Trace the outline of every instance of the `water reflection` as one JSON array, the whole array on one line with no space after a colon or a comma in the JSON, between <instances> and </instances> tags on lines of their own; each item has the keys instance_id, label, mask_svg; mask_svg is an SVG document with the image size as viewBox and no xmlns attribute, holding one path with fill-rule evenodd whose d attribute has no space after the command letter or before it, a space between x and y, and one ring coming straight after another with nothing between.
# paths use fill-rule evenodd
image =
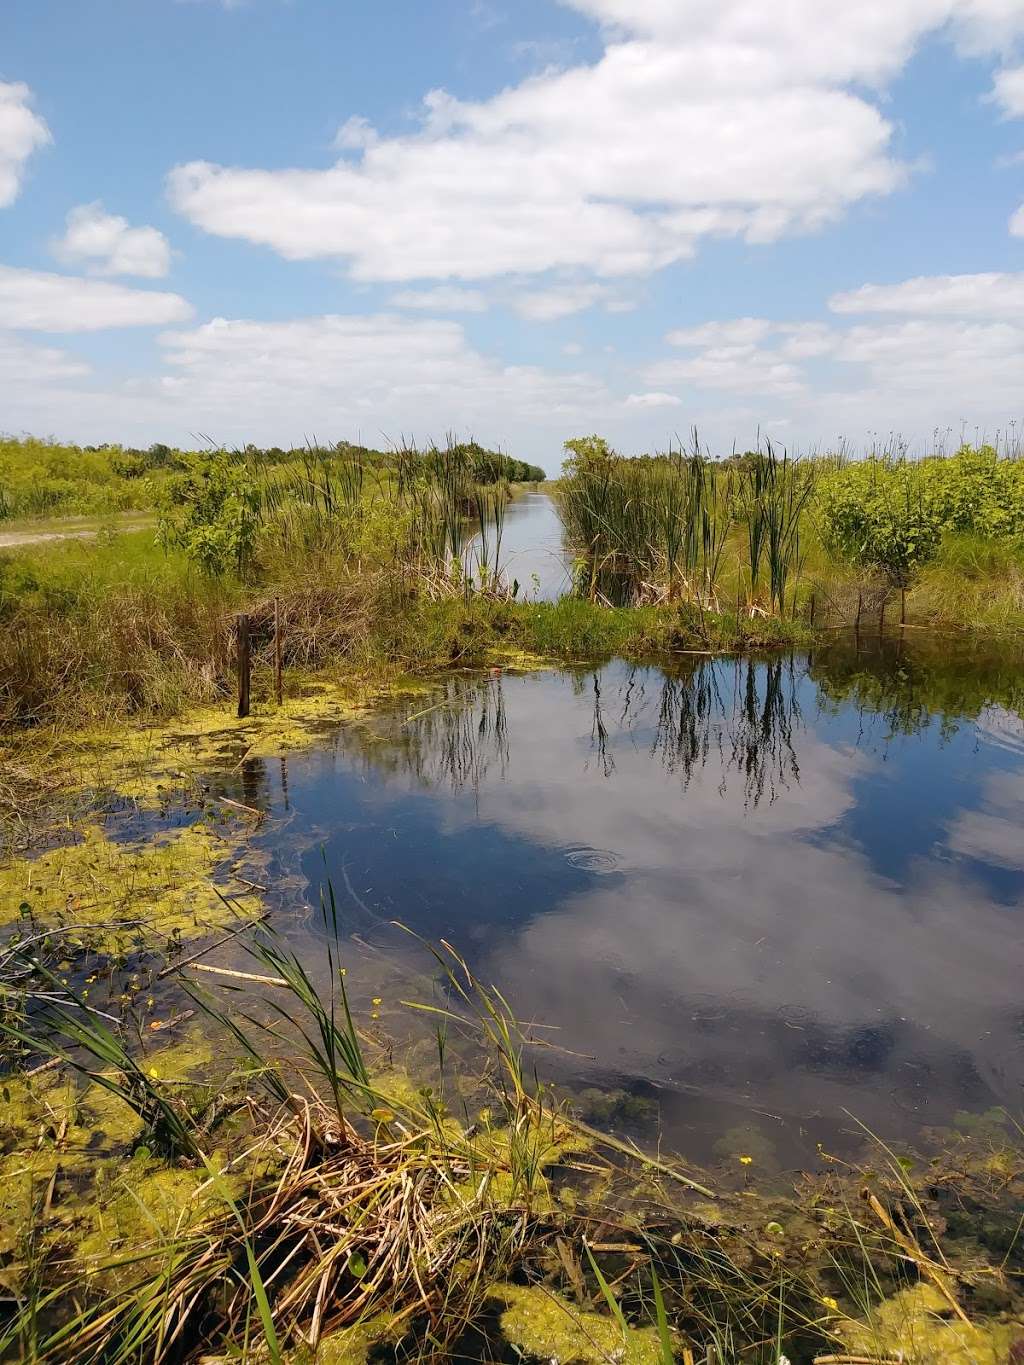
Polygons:
<instances>
[{"instance_id":1,"label":"water reflection","mask_svg":"<svg viewBox=\"0 0 1024 1365\"><path fill-rule=\"evenodd\" d=\"M449 937L514 1000L523 1016L555 1025L561 1053L544 1059L573 1084L642 1090L657 1097L671 1129L691 1148L742 1120L832 1141L848 1110L888 1134L912 1135L963 1108L1021 1104L1024 1075L1019 908L1024 890L1024 758L1011 744L989 742L986 718L1018 716L1017 675L1002 662L845 645L825 655L740 661L692 657L673 670L612 664L560 672L449 681L442 695L337 734L333 749L289 760L290 837L324 844L305 864L312 885L332 874L353 928L376 924L379 943L397 960L409 949L379 927L396 917L429 938Z\"/></svg>"}]
</instances>

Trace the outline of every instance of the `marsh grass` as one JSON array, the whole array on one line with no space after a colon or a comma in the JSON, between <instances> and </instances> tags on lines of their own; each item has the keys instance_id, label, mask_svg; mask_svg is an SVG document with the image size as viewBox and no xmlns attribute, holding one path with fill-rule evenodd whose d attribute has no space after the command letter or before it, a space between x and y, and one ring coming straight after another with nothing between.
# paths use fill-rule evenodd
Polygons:
<instances>
[{"instance_id":1,"label":"marsh grass","mask_svg":"<svg viewBox=\"0 0 1024 1365\"><path fill-rule=\"evenodd\" d=\"M493 1304L508 1283L536 1295L540 1341L576 1340L581 1360L611 1364L618 1359L714 1361L721 1365L765 1365L851 1355L850 1342L872 1341L879 1360L889 1361L898 1332L915 1330L919 1286L945 1286L947 1327L988 1343L990 1328L963 1322L978 1287L991 1280L1006 1286L1023 1270L1019 1227L998 1245L998 1261L954 1257L942 1244L936 1185L985 1207L1024 1183L1024 1159L967 1147L915 1180L906 1161L872 1137L868 1165L805 1179L803 1194L787 1214L781 1196L706 1187L678 1160L649 1154L580 1123L537 1075L533 1047L505 996L480 982L451 944L419 944L435 965L436 998L407 1004L435 1032L437 1073L432 1086L395 1081L375 1030L368 1032L349 998L335 906L328 886L321 902L326 962L316 981L275 934L262 929L249 944L255 965L281 983L268 1000L230 1009L192 985L189 993L242 1059L216 1087L157 1076L74 989L8 1032L19 1047L60 1060L125 1104L140 1122L137 1152L158 1152L169 1171L189 1172L190 1195L176 1218L153 1221L140 1197L140 1233L92 1266L88 1285L80 1285L74 1243L47 1232L45 1200L27 1242L17 1310L0 1317L0 1349L40 1363L311 1359L320 1345L388 1348L384 1359L449 1360L472 1343L501 1357ZM29 954L25 960L52 986L52 973ZM453 1055L455 1038L471 1049Z\"/></svg>"},{"instance_id":2,"label":"marsh grass","mask_svg":"<svg viewBox=\"0 0 1024 1365\"><path fill-rule=\"evenodd\" d=\"M747 562L732 570L738 597L741 581L747 608L785 617L791 608L786 591L801 567L801 521L813 490L812 469L778 453L770 442L736 464L711 460L695 433L688 453L676 448L663 457L624 459L603 448L581 450L567 465L558 496L569 538L580 557L579 588L592 599L630 603L691 601L701 613L722 610L722 582L728 554L745 544Z\"/></svg>"}]
</instances>

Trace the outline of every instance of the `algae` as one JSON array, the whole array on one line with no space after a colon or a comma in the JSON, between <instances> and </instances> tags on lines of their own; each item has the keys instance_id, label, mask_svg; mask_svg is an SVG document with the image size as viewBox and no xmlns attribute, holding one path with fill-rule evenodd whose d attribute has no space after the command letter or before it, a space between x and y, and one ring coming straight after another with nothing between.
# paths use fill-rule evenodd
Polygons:
<instances>
[{"instance_id":1,"label":"algae","mask_svg":"<svg viewBox=\"0 0 1024 1365\"><path fill-rule=\"evenodd\" d=\"M395 1331L395 1319L389 1314L383 1313L323 1336L314 1355L295 1356L289 1361L289 1365L324 1365L366 1365L371 1351L376 1347L393 1339Z\"/></svg>"},{"instance_id":2,"label":"algae","mask_svg":"<svg viewBox=\"0 0 1024 1365\"><path fill-rule=\"evenodd\" d=\"M93 1200L85 1215L88 1229L74 1250L83 1271L105 1290L136 1281L149 1256L155 1256L171 1242L195 1232L204 1221L229 1209L224 1190L233 1196L239 1189L239 1180L222 1174L226 1158L216 1152L208 1160L220 1176L215 1183L205 1168L195 1169L159 1163L140 1151L128 1164L121 1163L106 1180L100 1172Z\"/></svg>"},{"instance_id":3,"label":"algae","mask_svg":"<svg viewBox=\"0 0 1024 1365\"><path fill-rule=\"evenodd\" d=\"M554 1365L641 1365L660 1365L664 1357L656 1328L627 1328L626 1333L611 1317L576 1308L561 1296L541 1286L526 1287L509 1284L493 1286L491 1294L506 1305L500 1319L501 1330L510 1344L528 1357L550 1362Z\"/></svg>"},{"instance_id":4,"label":"algae","mask_svg":"<svg viewBox=\"0 0 1024 1365\"><path fill-rule=\"evenodd\" d=\"M82 825L77 842L51 849L35 858L19 858L0 868L0 926L27 919L35 928L68 925L80 930L81 939L97 950L115 952L155 937L172 940L198 935L234 922L240 914L256 913L260 905L249 888L232 880L239 867L238 848L202 822L160 834L146 843L123 843L111 839L95 819ZM221 889L212 880L226 862L229 866Z\"/></svg>"},{"instance_id":5,"label":"algae","mask_svg":"<svg viewBox=\"0 0 1024 1365\"><path fill-rule=\"evenodd\" d=\"M0 1284L15 1294L26 1273L24 1252L30 1233L40 1251L70 1242L92 1268L120 1241L136 1239L147 1230L170 1231L173 1209L209 1212L209 1199L192 1208L195 1191L205 1174L160 1165L142 1148L125 1161L144 1135L142 1121L123 1099L98 1083L81 1089L76 1079L56 1071L33 1076L13 1075L3 1078L0 1101ZM191 1037L152 1053L147 1069L167 1079L189 1078L212 1061L212 1048L201 1038ZM143 1222L141 1208L149 1210Z\"/></svg>"},{"instance_id":6,"label":"algae","mask_svg":"<svg viewBox=\"0 0 1024 1365\"><path fill-rule=\"evenodd\" d=\"M905 1365L1003 1365L1012 1358L1010 1349L1024 1341L1024 1323L1005 1321L968 1323L953 1317L949 1302L934 1286L923 1282L885 1299L865 1321L848 1321L839 1325L837 1331L851 1352L903 1361Z\"/></svg>"},{"instance_id":7,"label":"algae","mask_svg":"<svg viewBox=\"0 0 1024 1365\"><path fill-rule=\"evenodd\" d=\"M226 705L198 708L169 723L87 731L74 739L71 769L79 791L113 791L136 802L141 808L158 808L168 796L192 786L197 774L231 766L250 758L266 758L309 747L326 728L365 717L375 703L406 692L422 691L424 685L400 679L386 689L351 684L346 687L323 680L308 683L301 695L286 697L280 706L269 707L242 719L231 715Z\"/></svg>"}]
</instances>

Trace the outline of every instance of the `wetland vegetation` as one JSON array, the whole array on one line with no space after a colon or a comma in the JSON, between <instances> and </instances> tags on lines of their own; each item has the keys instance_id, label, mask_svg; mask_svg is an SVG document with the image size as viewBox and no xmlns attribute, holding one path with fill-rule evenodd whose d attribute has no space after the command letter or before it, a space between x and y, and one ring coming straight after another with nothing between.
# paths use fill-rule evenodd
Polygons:
<instances>
[{"instance_id":1,"label":"wetland vegetation","mask_svg":"<svg viewBox=\"0 0 1024 1365\"><path fill-rule=\"evenodd\" d=\"M793 461L770 449L717 461L699 448L630 461L592 437L571 442L557 499L571 592L551 601L502 544L518 485L543 472L472 445L379 453L349 446L282 452L75 451L14 441L0 447L6 516L149 510L159 525L0 556L0 1052L0 1358L35 1362L525 1360L713 1365L1004 1365L1024 1359L1020 1009L1011 984L1024 865L1015 850L1024 751L1019 631L1024 622L1024 464L984 447L910 464L897 455ZM234 614L248 613L256 646L253 717L232 717ZM274 618L283 623L286 696L273 701ZM38 497L18 471L42 460ZM944 999L958 969L966 1000Z\"/></svg>"}]
</instances>

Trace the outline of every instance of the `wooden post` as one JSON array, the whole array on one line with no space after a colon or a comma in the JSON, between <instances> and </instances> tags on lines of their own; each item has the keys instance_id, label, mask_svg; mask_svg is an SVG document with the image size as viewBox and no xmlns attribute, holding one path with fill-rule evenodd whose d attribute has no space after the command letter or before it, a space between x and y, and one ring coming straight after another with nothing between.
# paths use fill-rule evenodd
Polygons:
<instances>
[{"instance_id":1,"label":"wooden post","mask_svg":"<svg viewBox=\"0 0 1024 1365\"><path fill-rule=\"evenodd\" d=\"M275 694L278 707L282 705L283 698L282 637L282 631L280 599L275 597L274 610L274 640L275 662Z\"/></svg>"},{"instance_id":2,"label":"wooden post","mask_svg":"<svg viewBox=\"0 0 1024 1365\"><path fill-rule=\"evenodd\" d=\"M251 658L250 635L250 623L248 615L240 612L235 619L236 655L238 702L237 714L239 718L246 718L250 713Z\"/></svg>"}]
</instances>

